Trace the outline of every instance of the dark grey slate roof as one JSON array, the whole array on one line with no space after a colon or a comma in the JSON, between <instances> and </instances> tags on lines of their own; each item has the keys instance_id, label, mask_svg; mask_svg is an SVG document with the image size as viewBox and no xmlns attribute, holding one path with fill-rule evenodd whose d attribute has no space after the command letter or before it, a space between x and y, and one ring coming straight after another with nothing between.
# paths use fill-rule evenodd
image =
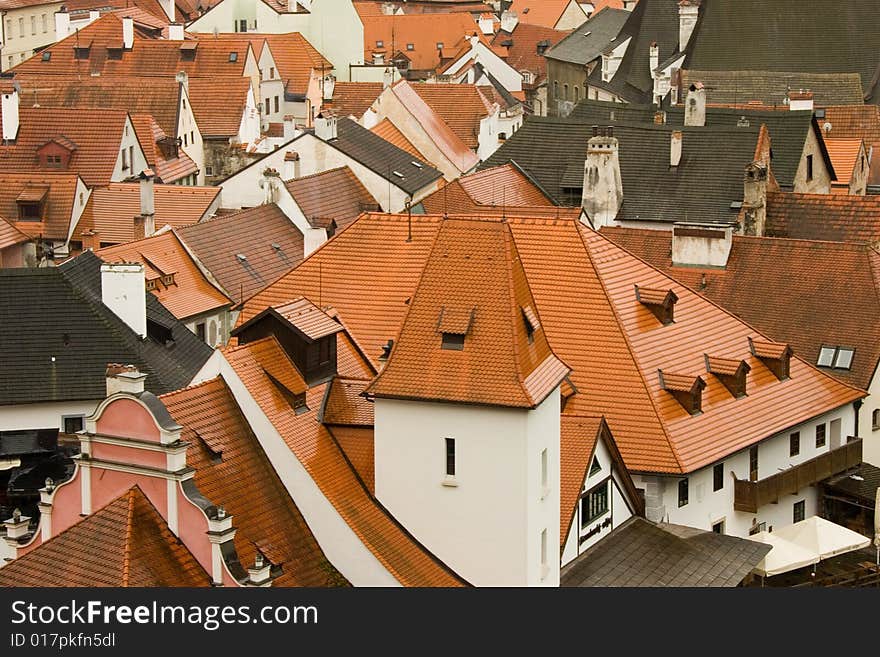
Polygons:
<instances>
[{"instance_id":1,"label":"dark grey slate roof","mask_svg":"<svg viewBox=\"0 0 880 657\"><path fill-rule=\"evenodd\" d=\"M649 52L651 43L656 42L659 48L659 62L668 61L678 50L679 32L679 19L678 0L640 0L625 23L617 40L621 42L628 37L633 37L615 75L610 82L602 82L601 67L596 67L588 79L590 85L608 89L630 102L648 103L652 101L653 80L649 66Z\"/></svg>"},{"instance_id":2,"label":"dark grey slate roof","mask_svg":"<svg viewBox=\"0 0 880 657\"><path fill-rule=\"evenodd\" d=\"M571 63L584 64L592 61L608 50L621 42L617 37L626 21L630 16L630 12L624 10L605 7L576 29L569 35L545 52L545 58Z\"/></svg>"},{"instance_id":3,"label":"dark grey slate roof","mask_svg":"<svg viewBox=\"0 0 880 657\"><path fill-rule=\"evenodd\" d=\"M146 292L147 320L170 328L173 342L169 347L150 338L142 339L101 302L100 260L89 251L55 268L33 269L0 269L0 306L3 310L0 325L0 405L52 401L102 399L106 394L105 370L108 363L115 362L137 365L147 376L145 383L146 389L158 395L186 386L213 351L181 323L150 293Z\"/></svg>"},{"instance_id":4,"label":"dark grey slate roof","mask_svg":"<svg viewBox=\"0 0 880 657\"><path fill-rule=\"evenodd\" d=\"M856 73L816 73L765 71L725 71L681 70L681 89L687 89L696 81L705 84L707 104L733 105L756 101L764 105L784 107L788 89L813 91L815 107L842 105L860 105L864 101L860 75Z\"/></svg>"},{"instance_id":5,"label":"dark grey slate roof","mask_svg":"<svg viewBox=\"0 0 880 657\"><path fill-rule=\"evenodd\" d=\"M730 208L731 203L743 199L742 179L745 167L753 158L760 128L753 126L748 128L724 127L682 128L668 125L639 124L614 122L614 136L619 140L619 156L623 188L623 204L619 218L632 221L685 221L727 223L736 221L738 210ZM533 177L563 205L580 206L583 180L583 169L587 143L591 133L591 123L580 120L532 117L527 118L519 130L480 167L487 168L513 160ZM683 149L680 165L672 170L669 165L671 133L675 129L683 129Z\"/></svg>"},{"instance_id":6,"label":"dark grey slate roof","mask_svg":"<svg viewBox=\"0 0 880 657\"><path fill-rule=\"evenodd\" d=\"M683 68L703 70L721 70L800 71L812 73L832 73L855 72L861 76L863 92L874 103L880 102L880 98L875 92L880 54L880 30L877 23L877 3L864 0L830 3L824 0L712 0L701 4L699 23L687 48L688 55Z\"/></svg>"},{"instance_id":7,"label":"dark grey slate roof","mask_svg":"<svg viewBox=\"0 0 880 657\"><path fill-rule=\"evenodd\" d=\"M409 194L413 194L442 177L442 173L428 164L415 158L409 153L390 143L347 117L339 117L337 125L338 138L329 143L339 150L405 191ZM403 177L395 176L394 171L401 173ZM412 162L417 162L421 166L416 166Z\"/></svg>"},{"instance_id":8,"label":"dark grey slate roof","mask_svg":"<svg viewBox=\"0 0 880 657\"><path fill-rule=\"evenodd\" d=\"M733 587L738 585L764 557L771 549L771 545L678 525L652 523L639 517L633 517L562 569L560 585L564 587Z\"/></svg>"},{"instance_id":9,"label":"dark grey slate roof","mask_svg":"<svg viewBox=\"0 0 880 657\"><path fill-rule=\"evenodd\" d=\"M826 483L827 488L835 492L853 496L861 500L870 506L874 505L876 498L876 492L880 484L880 467L875 466L868 463L862 463L855 472L850 472L844 475L833 478ZM851 475L855 475L859 479L854 479Z\"/></svg>"}]
</instances>

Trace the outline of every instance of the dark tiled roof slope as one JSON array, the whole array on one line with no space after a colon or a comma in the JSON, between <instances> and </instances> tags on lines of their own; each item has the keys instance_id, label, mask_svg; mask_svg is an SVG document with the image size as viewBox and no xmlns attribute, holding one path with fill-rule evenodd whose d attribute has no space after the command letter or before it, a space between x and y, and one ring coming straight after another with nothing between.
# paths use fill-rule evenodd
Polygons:
<instances>
[{"instance_id":1,"label":"dark tiled roof slope","mask_svg":"<svg viewBox=\"0 0 880 657\"><path fill-rule=\"evenodd\" d=\"M735 105L755 101L767 106L778 106L783 109L788 90L809 90L813 92L815 106L822 107L833 105L860 105L863 101L861 79L857 73L815 73L748 70L725 71L681 70L681 89L687 89L695 82L702 82L706 89L707 104Z\"/></svg>"},{"instance_id":2,"label":"dark tiled roof slope","mask_svg":"<svg viewBox=\"0 0 880 657\"><path fill-rule=\"evenodd\" d=\"M339 230L346 227L364 211L374 211L380 209L376 200L356 177L349 167L345 166L320 173L286 181L285 186L310 223L313 219L334 219Z\"/></svg>"},{"instance_id":3,"label":"dark tiled roof slope","mask_svg":"<svg viewBox=\"0 0 880 657\"><path fill-rule=\"evenodd\" d=\"M877 245L880 240L880 196L863 196L843 194L800 194L769 191L767 201L767 234L776 237L784 237L796 239L867 243Z\"/></svg>"},{"instance_id":4,"label":"dark tiled roof slope","mask_svg":"<svg viewBox=\"0 0 880 657\"><path fill-rule=\"evenodd\" d=\"M101 302L100 260L91 252L86 252L56 268L0 270L0 304L4 309L4 319L0 326L0 360L3 364L4 376L0 377L0 405L52 401L101 399L106 395L105 370L109 362L132 363L148 375L145 383L147 390L159 394L186 386L213 351L182 324L149 292L145 292L148 319L172 328L173 346L166 346L148 338L143 340Z\"/></svg>"},{"instance_id":5,"label":"dark tiled roof slope","mask_svg":"<svg viewBox=\"0 0 880 657\"><path fill-rule=\"evenodd\" d=\"M595 14L587 21L551 48L546 51L545 56L550 59L578 64L586 64L594 60L613 45L611 39L617 37L630 15L630 12L618 9L606 8ZM514 44L520 28L519 24L513 33Z\"/></svg>"}]
</instances>

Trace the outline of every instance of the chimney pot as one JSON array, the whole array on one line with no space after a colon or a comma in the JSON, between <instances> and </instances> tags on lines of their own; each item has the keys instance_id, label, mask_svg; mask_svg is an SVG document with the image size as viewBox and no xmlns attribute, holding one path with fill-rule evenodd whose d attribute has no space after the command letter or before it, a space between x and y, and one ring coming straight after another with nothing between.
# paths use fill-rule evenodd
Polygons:
<instances>
[{"instance_id":1,"label":"chimney pot","mask_svg":"<svg viewBox=\"0 0 880 657\"><path fill-rule=\"evenodd\" d=\"M592 128L592 136L594 137L598 136L599 132L599 128L597 125L593 125Z\"/></svg>"},{"instance_id":2,"label":"chimney pot","mask_svg":"<svg viewBox=\"0 0 880 657\"><path fill-rule=\"evenodd\" d=\"M144 382L147 376L146 374L140 372L137 366L133 365L125 365L117 363L109 363L105 371L106 387L106 391L108 397L118 392L123 392L133 394L138 394L144 391Z\"/></svg>"}]
</instances>

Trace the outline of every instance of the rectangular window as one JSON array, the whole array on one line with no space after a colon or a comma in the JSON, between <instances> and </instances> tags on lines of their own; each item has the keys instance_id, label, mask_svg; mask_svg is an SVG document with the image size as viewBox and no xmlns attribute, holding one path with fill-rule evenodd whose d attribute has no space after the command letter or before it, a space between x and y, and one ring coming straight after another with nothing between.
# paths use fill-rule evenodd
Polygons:
<instances>
[{"instance_id":1,"label":"rectangular window","mask_svg":"<svg viewBox=\"0 0 880 657\"><path fill-rule=\"evenodd\" d=\"M37 31L36 26L36 17L37 16L33 15L30 17L31 29L32 35L36 35Z\"/></svg>"},{"instance_id":2,"label":"rectangular window","mask_svg":"<svg viewBox=\"0 0 880 657\"><path fill-rule=\"evenodd\" d=\"M66 433L75 433L83 430L84 426L84 416L80 415L76 416L62 416L63 426L63 431Z\"/></svg>"},{"instance_id":3,"label":"rectangular window","mask_svg":"<svg viewBox=\"0 0 880 657\"><path fill-rule=\"evenodd\" d=\"M805 501L801 500L793 505L793 522L796 523L801 521L805 519Z\"/></svg>"},{"instance_id":4,"label":"rectangular window","mask_svg":"<svg viewBox=\"0 0 880 657\"><path fill-rule=\"evenodd\" d=\"M280 108L279 101L279 96L275 96L274 99L274 110L276 114L280 111L279 106Z\"/></svg>"},{"instance_id":5,"label":"rectangular window","mask_svg":"<svg viewBox=\"0 0 880 657\"><path fill-rule=\"evenodd\" d=\"M790 456L796 456L799 454L800 442L800 437L799 432L795 432L790 435Z\"/></svg>"},{"instance_id":6,"label":"rectangular window","mask_svg":"<svg viewBox=\"0 0 880 657\"><path fill-rule=\"evenodd\" d=\"M541 494L543 498L543 493L548 487L548 453L547 449L543 449L541 453L541 479L540 477L541 485Z\"/></svg>"},{"instance_id":7,"label":"rectangular window","mask_svg":"<svg viewBox=\"0 0 880 657\"><path fill-rule=\"evenodd\" d=\"M197 336L201 341L206 342L206 327L205 323L200 323L195 326Z\"/></svg>"},{"instance_id":8,"label":"rectangular window","mask_svg":"<svg viewBox=\"0 0 880 657\"><path fill-rule=\"evenodd\" d=\"M123 148L121 152L122 158L122 170L125 171L129 169L129 165L127 149Z\"/></svg>"},{"instance_id":9,"label":"rectangular window","mask_svg":"<svg viewBox=\"0 0 880 657\"><path fill-rule=\"evenodd\" d=\"M722 520L717 522L712 525L712 531L717 534L725 534L725 522L726 521Z\"/></svg>"},{"instance_id":10,"label":"rectangular window","mask_svg":"<svg viewBox=\"0 0 880 657\"><path fill-rule=\"evenodd\" d=\"M585 494L581 499L581 527L583 528L607 512L609 508L608 503L608 482L606 481Z\"/></svg>"},{"instance_id":11,"label":"rectangular window","mask_svg":"<svg viewBox=\"0 0 880 657\"><path fill-rule=\"evenodd\" d=\"M713 491L718 491L724 488L724 464L720 463L715 465L713 469Z\"/></svg>"},{"instance_id":12,"label":"rectangular window","mask_svg":"<svg viewBox=\"0 0 880 657\"><path fill-rule=\"evenodd\" d=\"M758 481L758 445L753 445L749 451L749 477L750 481Z\"/></svg>"},{"instance_id":13,"label":"rectangular window","mask_svg":"<svg viewBox=\"0 0 880 657\"><path fill-rule=\"evenodd\" d=\"M682 507L688 504L689 500L689 482L687 478L679 481L678 488L678 506Z\"/></svg>"},{"instance_id":14,"label":"rectangular window","mask_svg":"<svg viewBox=\"0 0 880 657\"><path fill-rule=\"evenodd\" d=\"M270 98L266 98L265 101L265 114L267 115L269 114L271 110L270 103Z\"/></svg>"},{"instance_id":15,"label":"rectangular window","mask_svg":"<svg viewBox=\"0 0 880 657\"><path fill-rule=\"evenodd\" d=\"M135 173L134 168L135 164L134 163L133 150L133 146L129 146L129 161L132 168L132 172Z\"/></svg>"},{"instance_id":16,"label":"rectangular window","mask_svg":"<svg viewBox=\"0 0 880 657\"><path fill-rule=\"evenodd\" d=\"M817 448L825 446L826 442L826 426L823 422L823 424L817 425L815 431L815 445Z\"/></svg>"},{"instance_id":17,"label":"rectangular window","mask_svg":"<svg viewBox=\"0 0 880 657\"><path fill-rule=\"evenodd\" d=\"M806 181L812 181L814 176L813 161L813 155L811 154L806 156Z\"/></svg>"},{"instance_id":18,"label":"rectangular window","mask_svg":"<svg viewBox=\"0 0 880 657\"><path fill-rule=\"evenodd\" d=\"M24 18L20 16L19 21L19 33L20 37L24 37L25 35Z\"/></svg>"},{"instance_id":19,"label":"rectangular window","mask_svg":"<svg viewBox=\"0 0 880 657\"><path fill-rule=\"evenodd\" d=\"M189 145L188 142L188 136L185 132L183 137L184 143L184 147L186 147Z\"/></svg>"},{"instance_id":20,"label":"rectangular window","mask_svg":"<svg viewBox=\"0 0 880 657\"><path fill-rule=\"evenodd\" d=\"M238 22L238 27L237 31L240 32L247 32L247 23L246 19L240 19Z\"/></svg>"},{"instance_id":21,"label":"rectangular window","mask_svg":"<svg viewBox=\"0 0 880 657\"><path fill-rule=\"evenodd\" d=\"M12 27L12 23L11 19L7 19L6 23L6 27L7 41L12 40L13 36L12 32L13 28ZM10 63L11 61L11 56L10 58Z\"/></svg>"},{"instance_id":22,"label":"rectangular window","mask_svg":"<svg viewBox=\"0 0 880 657\"><path fill-rule=\"evenodd\" d=\"M463 350L465 335L456 333L442 333L441 349L448 350Z\"/></svg>"},{"instance_id":23,"label":"rectangular window","mask_svg":"<svg viewBox=\"0 0 880 657\"><path fill-rule=\"evenodd\" d=\"M42 30L43 33L47 33L48 29L47 22L47 16L46 14L42 14L41 16Z\"/></svg>"},{"instance_id":24,"label":"rectangular window","mask_svg":"<svg viewBox=\"0 0 880 657\"><path fill-rule=\"evenodd\" d=\"M213 177L214 173L213 166L209 165L205 165L205 175L209 177Z\"/></svg>"},{"instance_id":25,"label":"rectangular window","mask_svg":"<svg viewBox=\"0 0 880 657\"><path fill-rule=\"evenodd\" d=\"M270 67L270 79L274 79L275 75L275 69L274 67Z\"/></svg>"},{"instance_id":26,"label":"rectangular window","mask_svg":"<svg viewBox=\"0 0 880 657\"><path fill-rule=\"evenodd\" d=\"M445 438L446 458L446 475L451 477L455 476L456 466L456 447L454 438Z\"/></svg>"}]
</instances>

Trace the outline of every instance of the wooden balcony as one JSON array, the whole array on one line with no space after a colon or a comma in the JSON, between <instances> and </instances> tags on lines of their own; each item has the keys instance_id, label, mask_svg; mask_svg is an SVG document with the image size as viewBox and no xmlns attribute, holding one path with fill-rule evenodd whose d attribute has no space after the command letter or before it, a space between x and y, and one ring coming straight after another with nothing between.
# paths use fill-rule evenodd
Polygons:
<instances>
[{"instance_id":1,"label":"wooden balcony","mask_svg":"<svg viewBox=\"0 0 880 657\"><path fill-rule=\"evenodd\" d=\"M862 463L862 439L856 438L837 448L800 464L758 481L738 480L734 481L734 510L757 514L758 508L769 503L775 503L783 496L793 494L802 489L843 472Z\"/></svg>"}]
</instances>

